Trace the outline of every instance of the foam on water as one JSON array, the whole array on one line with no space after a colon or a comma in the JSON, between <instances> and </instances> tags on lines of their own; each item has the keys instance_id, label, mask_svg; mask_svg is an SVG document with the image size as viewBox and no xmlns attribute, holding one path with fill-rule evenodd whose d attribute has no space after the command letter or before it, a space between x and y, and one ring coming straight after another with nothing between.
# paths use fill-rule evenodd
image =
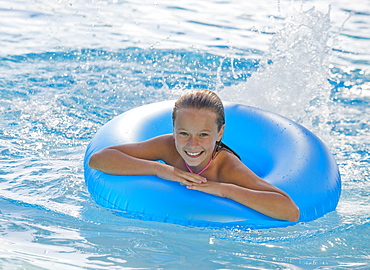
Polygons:
<instances>
[{"instance_id":1,"label":"foam on water","mask_svg":"<svg viewBox=\"0 0 370 270\"><path fill-rule=\"evenodd\" d=\"M244 83L224 89L221 94L224 98L237 101L255 106L281 114L302 124L315 132L328 128L326 124L328 120L329 108L330 85L327 80L329 71L328 66L329 49L328 41L330 37L330 24L329 13L323 14L313 8L307 11L300 12L286 19L284 27L275 34L271 41L268 53L261 60L259 69Z\"/></svg>"}]
</instances>

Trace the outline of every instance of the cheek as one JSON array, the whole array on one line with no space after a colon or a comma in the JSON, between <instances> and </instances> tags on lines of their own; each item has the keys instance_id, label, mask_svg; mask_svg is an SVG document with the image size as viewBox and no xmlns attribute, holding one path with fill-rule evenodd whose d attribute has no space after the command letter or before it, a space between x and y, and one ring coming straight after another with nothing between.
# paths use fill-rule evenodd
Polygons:
<instances>
[{"instance_id":1,"label":"cheek","mask_svg":"<svg viewBox=\"0 0 370 270\"><path fill-rule=\"evenodd\" d=\"M176 145L180 145L184 143L184 139L179 136L174 136L175 144Z\"/></svg>"},{"instance_id":2,"label":"cheek","mask_svg":"<svg viewBox=\"0 0 370 270\"><path fill-rule=\"evenodd\" d=\"M183 139L179 139L181 138L175 136L174 138L175 144L175 146L178 152L180 153L182 148L183 147L185 143Z\"/></svg>"},{"instance_id":3,"label":"cheek","mask_svg":"<svg viewBox=\"0 0 370 270\"><path fill-rule=\"evenodd\" d=\"M210 139L204 142L203 146L207 148L208 149L213 151L214 148L216 143L216 139L215 138L211 138L213 139Z\"/></svg>"}]
</instances>

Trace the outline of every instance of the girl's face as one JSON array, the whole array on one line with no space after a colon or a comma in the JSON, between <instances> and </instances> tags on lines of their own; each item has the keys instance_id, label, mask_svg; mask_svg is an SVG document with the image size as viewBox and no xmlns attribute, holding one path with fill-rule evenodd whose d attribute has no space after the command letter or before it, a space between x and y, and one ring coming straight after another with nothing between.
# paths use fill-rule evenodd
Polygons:
<instances>
[{"instance_id":1,"label":"girl's face","mask_svg":"<svg viewBox=\"0 0 370 270\"><path fill-rule=\"evenodd\" d=\"M221 140L224 130L224 125L219 132L216 123L217 114L212 111L204 109L180 108L177 112L174 124L174 131L175 145L178 152L187 164L192 167L199 167L198 170L202 169L209 161L212 156L216 141Z\"/></svg>"}]
</instances>

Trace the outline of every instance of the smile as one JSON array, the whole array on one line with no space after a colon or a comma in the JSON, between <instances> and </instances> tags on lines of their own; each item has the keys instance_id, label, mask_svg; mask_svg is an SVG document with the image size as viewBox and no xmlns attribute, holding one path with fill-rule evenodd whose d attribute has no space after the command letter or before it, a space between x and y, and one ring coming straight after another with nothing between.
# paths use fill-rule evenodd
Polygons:
<instances>
[{"instance_id":1,"label":"smile","mask_svg":"<svg viewBox=\"0 0 370 270\"><path fill-rule=\"evenodd\" d=\"M196 152L192 152L184 151L188 156L192 157L196 157L200 156L203 152L204 151Z\"/></svg>"}]
</instances>

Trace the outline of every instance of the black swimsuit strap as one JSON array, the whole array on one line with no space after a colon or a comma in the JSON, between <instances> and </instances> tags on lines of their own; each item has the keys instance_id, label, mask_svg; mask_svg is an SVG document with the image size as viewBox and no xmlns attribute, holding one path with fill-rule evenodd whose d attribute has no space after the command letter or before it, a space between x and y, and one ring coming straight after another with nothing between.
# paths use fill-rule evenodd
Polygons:
<instances>
[{"instance_id":1,"label":"black swimsuit strap","mask_svg":"<svg viewBox=\"0 0 370 270\"><path fill-rule=\"evenodd\" d=\"M241 157L233 150L225 144L223 142L219 141L217 141L216 144L215 149L215 153L217 153L223 150L225 150L233 154L241 160Z\"/></svg>"}]
</instances>

